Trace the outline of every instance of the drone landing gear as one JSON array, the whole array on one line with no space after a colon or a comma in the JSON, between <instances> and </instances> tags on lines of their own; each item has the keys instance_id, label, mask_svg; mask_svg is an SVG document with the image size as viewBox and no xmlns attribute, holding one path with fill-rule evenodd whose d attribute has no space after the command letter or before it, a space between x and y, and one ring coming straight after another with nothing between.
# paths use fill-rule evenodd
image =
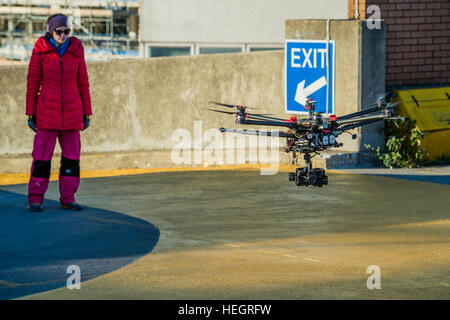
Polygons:
<instances>
[{"instance_id":1,"label":"drone landing gear","mask_svg":"<svg viewBox=\"0 0 450 320\"><path fill-rule=\"evenodd\" d=\"M289 173L289 181L295 181L297 186L307 186L311 185L314 186L321 187L328 184L328 178L325 174L325 170L321 168L317 168L313 169L312 164L311 157L308 151L304 155L304 159L308 167L302 167L296 168L296 173Z\"/></svg>"}]
</instances>

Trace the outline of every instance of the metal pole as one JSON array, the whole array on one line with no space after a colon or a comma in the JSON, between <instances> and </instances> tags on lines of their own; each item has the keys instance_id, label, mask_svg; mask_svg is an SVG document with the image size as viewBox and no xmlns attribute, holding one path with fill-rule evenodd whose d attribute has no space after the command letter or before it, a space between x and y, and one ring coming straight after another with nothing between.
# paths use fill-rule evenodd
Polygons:
<instances>
[{"instance_id":1,"label":"metal pole","mask_svg":"<svg viewBox=\"0 0 450 320\"><path fill-rule=\"evenodd\" d=\"M359 19L359 0L356 0L355 8L355 12L354 15L355 13L355 18L358 19Z\"/></svg>"},{"instance_id":2,"label":"metal pole","mask_svg":"<svg viewBox=\"0 0 450 320\"><path fill-rule=\"evenodd\" d=\"M329 51L330 31L330 19L327 19L327 28L326 33L327 31L326 46L326 66L327 70L326 93L326 114L329 114Z\"/></svg>"}]
</instances>

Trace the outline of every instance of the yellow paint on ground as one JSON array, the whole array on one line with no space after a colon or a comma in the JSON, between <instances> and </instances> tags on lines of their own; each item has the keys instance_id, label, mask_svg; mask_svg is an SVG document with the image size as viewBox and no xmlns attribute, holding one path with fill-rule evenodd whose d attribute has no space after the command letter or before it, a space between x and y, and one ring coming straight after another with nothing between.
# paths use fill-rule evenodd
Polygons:
<instances>
[{"instance_id":1,"label":"yellow paint on ground","mask_svg":"<svg viewBox=\"0 0 450 320\"><path fill-rule=\"evenodd\" d=\"M258 252L271 254L283 256L293 258L297 258L297 257L292 255L280 253L278 252L269 251L265 250L255 250Z\"/></svg>"},{"instance_id":2,"label":"yellow paint on ground","mask_svg":"<svg viewBox=\"0 0 450 320\"><path fill-rule=\"evenodd\" d=\"M409 228L436 227L441 226L446 227L450 226L450 219L443 219L439 220L436 220L424 222L416 223L412 223L396 225L386 226L386 228Z\"/></svg>"},{"instance_id":3,"label":"yellow paint on ground","mask_svg":"<svg viewBox=\"0 0 450 320\"><path fill-rule=\"evenodd\" d=\"M307 258L301 258L306 261L317 262L319 263L320 261L315 259Z\"/></svg>"},{"instance_id":4,"label":"yellow paint on ground","mask_svg":"<svg viewBox=\"0 0 450 320\"><path fill-rule=\"evenodd\" d=\"M185 167L163 168L142 168L122 169L100 170L86 170L80 172L80 178L90 178L109 177L127 175L133 175L154 173L173 172L200 171L211 171L234 170L251 171L260 170L263 168L267 168L271 167L267 165L251 164L245 164L241 165L218 166L204 167ZM30 173L9 173L7 174L0 174L0 185L7 185L28 183L30 177ZM283 164L278 167L278 172L288 172L295 171L296 166ZM59 172L51 172L50 181L58 181ZM348 173L338 170L326 170L330 173Z\"/></svg>"},{"instance_id":5,"label":"yellow paint on ground","mask_svg":"<svg viewBox=\"0 0 450 320\"><path fill-rule=\"evenodd\" d=\"M240 248L241 246L233 244L224 244L225 246L234 247Z\"/></svg>"}]
</instances>

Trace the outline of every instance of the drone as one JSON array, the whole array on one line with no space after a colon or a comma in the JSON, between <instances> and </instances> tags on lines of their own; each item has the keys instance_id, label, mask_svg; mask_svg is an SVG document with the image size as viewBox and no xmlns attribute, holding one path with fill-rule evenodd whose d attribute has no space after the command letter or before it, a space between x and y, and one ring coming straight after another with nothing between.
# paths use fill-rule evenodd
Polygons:
<instances>
[{"instance_id":1,"label":"drone","mask_svg":"<svg viewBox=\"0 0 450 320\"><path fill-rule=\"evenodd\" d=\"M321 187L328 184L328 177L323 168L313 168L311 158L328 149L341 147L344 143L339 143L336 138L346 132L352 135L353 140L358 136L347 131L382 120L407 120L403 117L396 117L393 108L398 104L387 101L388 94L378 100L370 108L338 117L331 115L326 116L319 112L315 112L317 102L308 97L304 107L308 112L309 118L290 117L288 120L269 116L270 114L259 114L246 112L251 107L213 102L209 103L229 108L236 108L235 112L213 109L208 110L228 114L234 114L236 118L236 124L245 125L257 125L275 127L284 127L286 131L269 131L232 129L220 128L220 132L230 132L248 135L260 135L286 138L286 146L283 150L288 153L292 152L294 158L302 153L307 167L297 167L295 172L289 172L289 181L294 181L297 186L310 186Z\"/></svg>"}]
</instances>

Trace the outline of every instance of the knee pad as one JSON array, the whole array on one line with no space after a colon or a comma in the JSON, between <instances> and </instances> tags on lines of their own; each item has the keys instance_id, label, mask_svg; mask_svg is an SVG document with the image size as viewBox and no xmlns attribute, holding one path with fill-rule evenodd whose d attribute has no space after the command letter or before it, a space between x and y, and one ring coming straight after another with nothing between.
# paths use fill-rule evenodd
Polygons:
<instances>
[{"instance_id":1,"label":"knee pad","mask_svg":"<svg viewBox=\"0 0 450 320\"><path fill-rule=\"evenodd\" d=\"M60 175L62 176L79 177L80 177L80 170L79 159L77 160L68 159L68 158L62 156L61 159Z\"/></svg>"},{"instance_id":2,"label":"knee pad","mask_svg":"<svg viewBox=\"0 0 450 320\"><path fill-rule=\"evenodd\" d=\"M49 179L50 177L51 164L51 160L48 161L36 160L33 163L33 169L32 176L40 178Z\"/></svg>"}]
</instances>

